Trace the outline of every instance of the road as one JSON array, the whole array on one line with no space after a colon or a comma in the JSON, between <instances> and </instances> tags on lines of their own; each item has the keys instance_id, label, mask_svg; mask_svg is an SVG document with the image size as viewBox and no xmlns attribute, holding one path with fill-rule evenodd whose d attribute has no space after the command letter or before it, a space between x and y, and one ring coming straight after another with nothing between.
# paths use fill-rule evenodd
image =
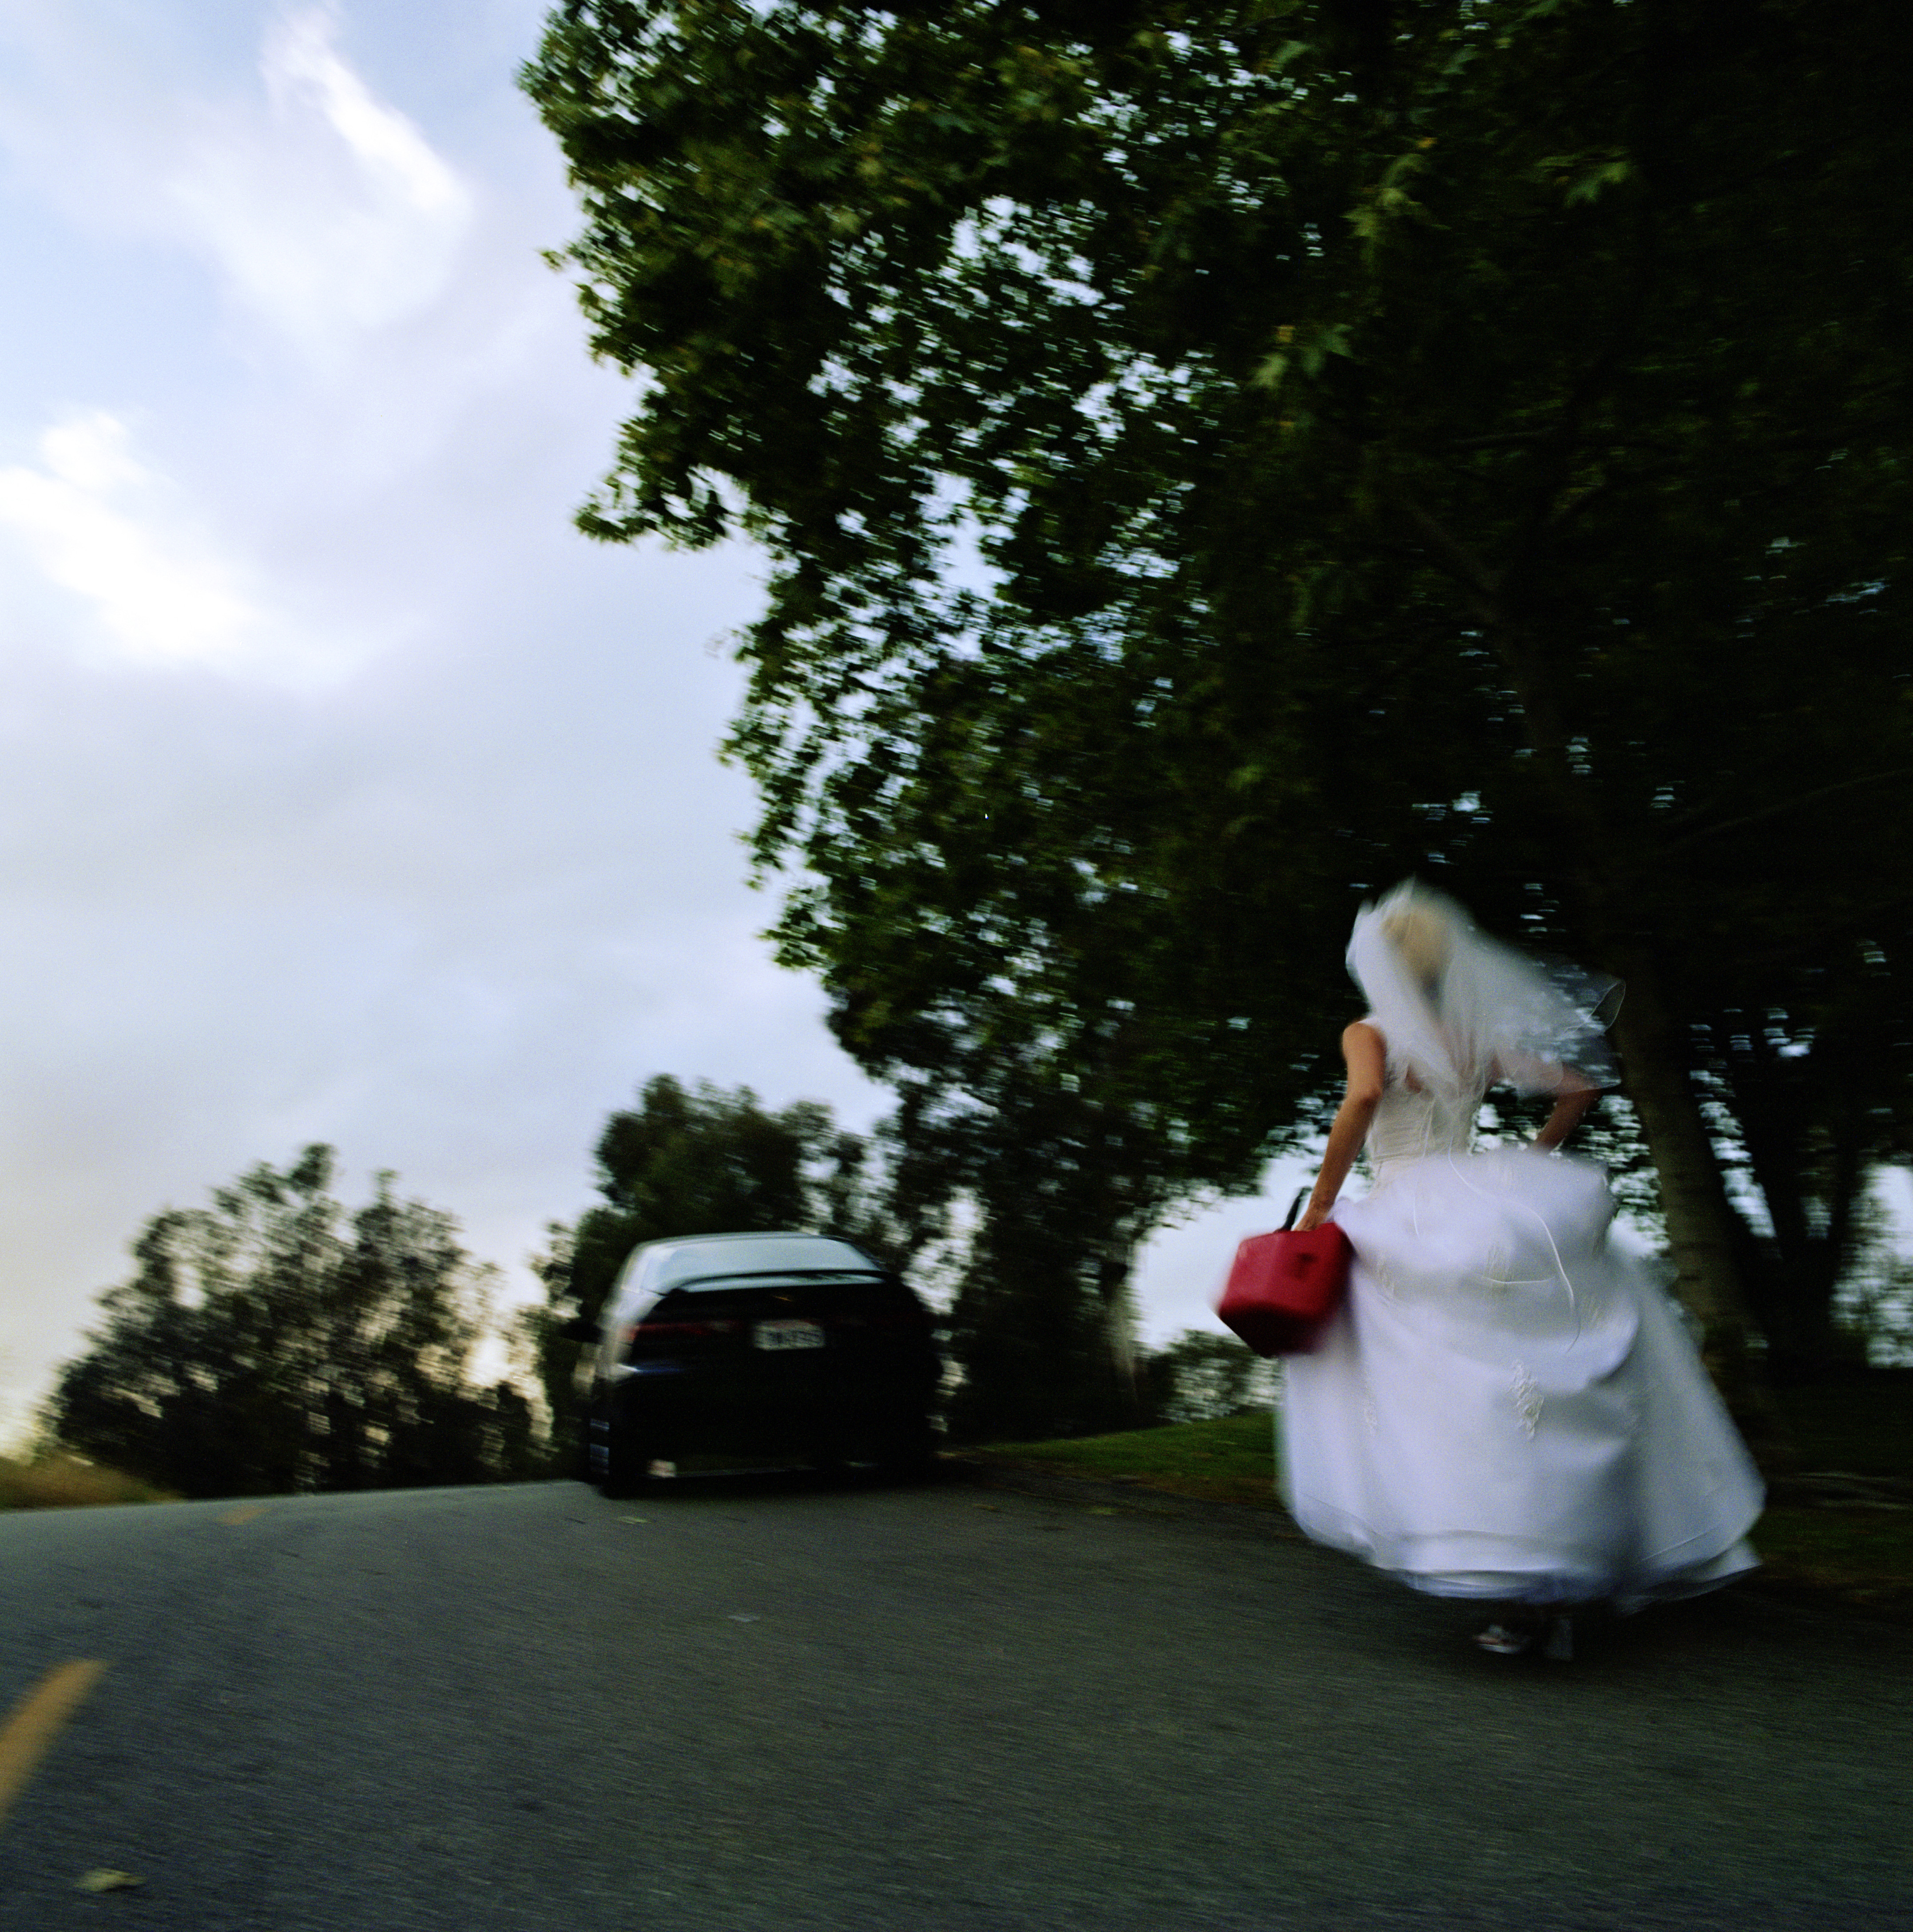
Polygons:
<instances>
[{"instance_id":1,"label":"road","mask_svg":"<svg viewBox=\"0 0 1913 1932\"><path fill-rule=\"evenodd\" d=\"M626 1504L565 1484L0 1516L0 1712L76 1659L106 1663L0 1825L0 1928L133 1926L190 1932L789 1932L870 1928L941 1932L1207 1932L1207 1928L1876 1928L1913 1927L1913 1634L1738 1594L1657 1612L1588 1637L1572 1666L1485 1658L1462 1640L1467 1618L1259 1525L1174 1519L968 1486L821 1489L789 1484L691 1486ZM75 1881L97 1868L138 1875L139 1888L89 1895Z\"/></svg>"}]
</instances>

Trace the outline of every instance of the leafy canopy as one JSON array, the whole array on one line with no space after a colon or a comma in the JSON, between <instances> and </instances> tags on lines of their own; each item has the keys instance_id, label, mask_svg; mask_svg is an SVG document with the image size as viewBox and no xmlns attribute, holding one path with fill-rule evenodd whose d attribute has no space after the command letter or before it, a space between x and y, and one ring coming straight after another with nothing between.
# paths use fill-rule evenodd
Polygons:
<instances>
[{"instance_id":1,"label":"leafy canopy","mask_svg":"<svg viewBox=\"0 0 1913 1932\"><path fill-rule=\"evenodd\" d=\"M643 385L607 483L580 519L597 536L704 544L742 530L771 560L765 613L743 640L751 694L732 743L760 786L758 862L787 874L782 956L821 975L844 1043L967 1160L1081 1174L1087 1219L1131 1237L1179 1192L1243 1182L1298 1122L1322 1075L1352 896L1411 868L1441 870L1493 921L1621 970L1635 983L1623 1038L1678 1236L1703 1248L1717 1181L1693 1077L1736 1120L1777 1092L1765 1186L1903 1145L1909 1057L1906 584L1909 128L1899 98L1909 16L1881 0L1234 0L1234 4L824 4L580 0L559 10L527 85L565 150L585 217L573 249L595 347Z\"/></svg>"}]
</instances>

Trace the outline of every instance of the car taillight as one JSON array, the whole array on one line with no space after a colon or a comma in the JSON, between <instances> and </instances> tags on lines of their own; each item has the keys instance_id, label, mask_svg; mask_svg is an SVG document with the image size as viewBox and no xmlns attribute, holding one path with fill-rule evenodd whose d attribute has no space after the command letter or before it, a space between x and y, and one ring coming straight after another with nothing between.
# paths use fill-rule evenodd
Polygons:
<instances>
[{"instance_id":1,"label":"car taillight","mask_svg":"<svg viewBox=\"0 0 1913 1932\"><path fill-rule=\"evenodd\" d=\"M733 1321L646 1322L634 1324L627 1332L627 1344L674 1341L736 1332L741 1324Z\"/></svg>"}]
</instances>

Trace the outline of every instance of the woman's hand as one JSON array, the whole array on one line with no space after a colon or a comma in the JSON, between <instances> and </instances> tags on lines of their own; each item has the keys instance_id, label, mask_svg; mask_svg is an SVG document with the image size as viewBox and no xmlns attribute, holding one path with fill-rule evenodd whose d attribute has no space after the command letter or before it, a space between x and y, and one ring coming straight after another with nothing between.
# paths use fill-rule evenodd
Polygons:
<instances>
[{"instance_id":1,"label":"woman's hand","mask_svg":"<svg viewBox=\"0 0 1913 1932\"><path fill-rule=\"evenodd\" d=\"M1293 1225L1294 1232L1308 1232L1321 1225L1328 1219L1329 1210L1325 1208L1318 1208L1312 1204L1306 1207L1297 1218Z\"/></svg>"}]
</instances>

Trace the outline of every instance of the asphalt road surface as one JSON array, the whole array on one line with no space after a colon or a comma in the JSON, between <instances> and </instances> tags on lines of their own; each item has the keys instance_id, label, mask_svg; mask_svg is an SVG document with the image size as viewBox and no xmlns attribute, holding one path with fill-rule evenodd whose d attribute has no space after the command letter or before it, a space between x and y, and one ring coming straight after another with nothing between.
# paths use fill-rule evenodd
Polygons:
<instances>
[{"instance_id":1,"label":"asphalt road surface","mask_svg":"<svg viewBox=\"0 0 1913 1932\"><path fill-rule=\"evenodd\" d=\"M694 1485L626 1504L565 1484L0 1516L0 1716L76 1660L104 1661L0 1824L0 1928L179 1928L179 1932L748 1932L877 1928L901 1932L1206 1932L1206 1928L1810 1928L1859 1932L1913 1924L1913 1634L1733 1592L1586 1634L1573 1665L1486 1658L1465 1642L1466 1612L1400 1592L1345 1561L1268 1531L969 1487L830 1489L789 1483ZM138 1888L88 1894L76 1882L97 1869L136 1875Z\"/></svg>"}]
</instances>

